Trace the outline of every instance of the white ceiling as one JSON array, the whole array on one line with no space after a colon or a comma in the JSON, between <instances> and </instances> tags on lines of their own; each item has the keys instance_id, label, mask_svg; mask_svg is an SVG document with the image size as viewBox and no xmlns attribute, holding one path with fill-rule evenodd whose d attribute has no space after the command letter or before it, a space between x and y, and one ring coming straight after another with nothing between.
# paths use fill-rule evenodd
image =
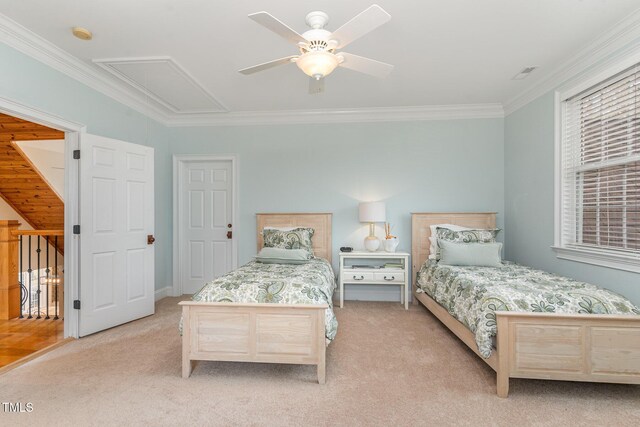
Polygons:
<instances>
[{"instance_id":1,"label":"white ceiling","mask_svg":"<svg viewBox=\"0 0 640 427\"><path fill-rule=\"evenodd\" d=\"M614 26L640 6L638 0L404 0L375 0L392 15L391 21L348 46L345 51L394 64L396 68L388 78L381 80L340 68L327 77L325 94L310 96L307 92L308 79L293 63L249 76L238 74L237 69L296 53L294 46L247 18L248 13L266 10L301 33L306 30L304 17L310 10L323 10L330 15L329 30L333 30L372 4L374 0L292 0L287 1L137 0L84 1L72 0L0 0L0 12L78 58L109 79L115 78L93 63L95 59L137 57L170 57L231 112L330 109L498 103L504 103L550 74L558 65ZM75 39L69 30L73 26L84 26L94 32L94 39L88 42ZM525 80L511 80L522 68L533 65L541 67Z\"/></svg>"}]
</instances>

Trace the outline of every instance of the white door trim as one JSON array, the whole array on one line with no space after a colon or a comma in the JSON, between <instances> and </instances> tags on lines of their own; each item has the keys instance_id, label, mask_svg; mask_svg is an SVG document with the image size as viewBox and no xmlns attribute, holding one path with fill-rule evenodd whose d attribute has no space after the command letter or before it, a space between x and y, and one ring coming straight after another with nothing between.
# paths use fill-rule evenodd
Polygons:
<instances>
[{"instance_id":1,"label":"white door trim","mask_svg":"<svg viewBox=\"0 0 640 427\"><path fill-rule=\"evenodd\" d=\"M65 132L65 193L64 214L65 252L64 263L65 281L64 304L64 337L71 337L78 338L78 311L73 309L73 300L78 299L79 291L79 236L73 235L73 224L78 224L79 214L79 172L77 162L73 160L73 150L79 149L79 132L86 132L86 126L62 118L44 111L0 96L0 112Z\"/></svg>"},{"instance_id":2,"label":"white door trim","mask_svg":"<svg viewBox=\"0 0 640 427\"><path fill-rule=\"evenodd\" d=\"M180 239L179 199L180 181L184 165L191 162L224 161L231 161L232 167L232 176L233 182L232 189L233 231L234 237L232 240L232 269L236 269L238 261L239 212L238 205L238 163L236 154L223 154L219 155L173 155L173 277L172 296L180 296L183 294L182 285L180 278L182 277L180 261L181 257L181 251L179 243Z\"/></svg>"}]
</instances>

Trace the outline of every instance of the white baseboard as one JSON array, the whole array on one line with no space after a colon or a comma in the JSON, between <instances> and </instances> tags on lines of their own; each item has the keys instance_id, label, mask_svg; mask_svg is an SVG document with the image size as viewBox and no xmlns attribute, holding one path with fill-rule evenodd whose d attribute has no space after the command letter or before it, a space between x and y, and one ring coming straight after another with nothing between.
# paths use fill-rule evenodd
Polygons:
<instances>
[{"instance_id":1,"label":"white baseboard","mask_svg":"<svg viewBox=\"0 0 640 427\"><path fill-rule=\"evenodd\" d=\"M171 295L173 288L169 286L167 286L167 287L155 290L155 301L158 301L166 297Z\"/></svg>"}]
</instances>

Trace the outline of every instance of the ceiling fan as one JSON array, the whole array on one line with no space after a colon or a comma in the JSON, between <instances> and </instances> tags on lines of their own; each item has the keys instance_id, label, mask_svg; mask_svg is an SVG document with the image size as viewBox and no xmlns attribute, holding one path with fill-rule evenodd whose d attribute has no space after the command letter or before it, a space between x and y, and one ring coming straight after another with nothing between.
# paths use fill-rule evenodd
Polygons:
<instances>
[{"instance_id":1,"label":"ceiling fan","mask_svg":"<svg viewBox=\"0 0 640 427\"><path fill-rule=\"evenodd\" d=\"M338 51L369 32L389 21L391 17L386 11L379 6L374 4L353 18L335 31L331 32L324 28L329 20L329 16L321 11L310 12L306 17L306 24L312 28L301 35L267 12L259 12L247 15L253 20L298 46L300 53L239 70L240 73L247 75L268 69L277 66L293 62L306 74L310 76L309 93L313 94L324 92L324 78L335 70L338 66L382 78L386 77L393 69L393 65L344 52Z\"/></svg>"}]
</instances>

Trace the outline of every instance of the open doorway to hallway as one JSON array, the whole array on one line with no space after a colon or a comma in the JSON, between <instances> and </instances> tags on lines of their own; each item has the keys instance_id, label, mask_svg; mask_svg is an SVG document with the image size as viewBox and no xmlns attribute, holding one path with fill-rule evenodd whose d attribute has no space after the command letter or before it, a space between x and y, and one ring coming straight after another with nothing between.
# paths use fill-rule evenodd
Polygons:
<instances>
[{"instance_id":1,"label":"open doorway to hallway","mask_svg":"<svg viewBox=\"0 0 640 427\"><path fill-rule=\"evenodd\" d=\"M64 334L64 176L65 161L64 148L64 132L4 114L0 114L0 370L63 340Z\"/></svg>"}]
</instances>

